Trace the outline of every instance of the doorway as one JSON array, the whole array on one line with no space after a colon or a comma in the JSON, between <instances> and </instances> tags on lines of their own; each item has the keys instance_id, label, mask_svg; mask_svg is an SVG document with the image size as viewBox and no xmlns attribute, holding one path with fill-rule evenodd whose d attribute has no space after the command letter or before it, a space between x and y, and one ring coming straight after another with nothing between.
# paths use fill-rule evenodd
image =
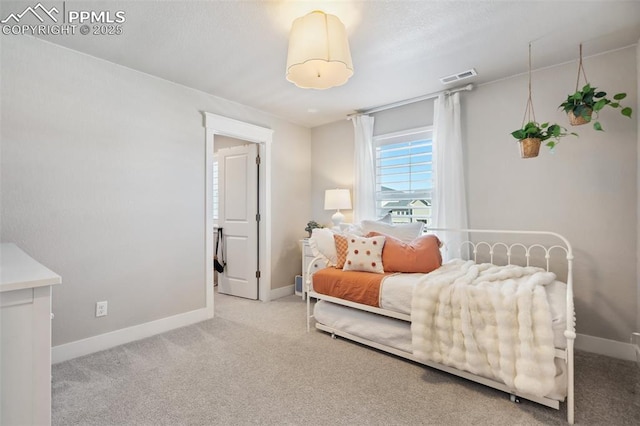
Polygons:
<instances>
[{"instance_id":1,"label":"doorway","mask_svg":"<svg viewBox=\"0 0 640 426\"><path fill-rule=\"evenodd\" d=\"M272 130L218 115L204 112L204 116L206 131L206 156L205 191L205 225L206 229L205 240L205 257L206 305L209 318L214 316L214 277L212 265L214 253L213 183L214 149L216 142L223 143L223 136L257 144L261 160L261 165L259 175L259 200L261 212L259 238L259 250L260 254L259 265L260 276L258 292L258 300L265 301L270 300L271 280L271 255L268 249L271 245L271 226L270 222L271 214L271 156Z\"/></svg>"},{"instance_id":2,"label":"doorway","mask_svg":"<svg viewBox=\"0 0 640 426\"><path fill-rule=\"evenodd\" d=\"M222 136L214 136L214 225L220 233L216 232L216 255L224 259L225 267L221 273L214 273L217 277L218 293L246 298L254 300L258 299L259 271L259 242L258 238L260 225L259 214L259 184L258 177L259 167L258 144Z\"/></svg>"}]
</instances>

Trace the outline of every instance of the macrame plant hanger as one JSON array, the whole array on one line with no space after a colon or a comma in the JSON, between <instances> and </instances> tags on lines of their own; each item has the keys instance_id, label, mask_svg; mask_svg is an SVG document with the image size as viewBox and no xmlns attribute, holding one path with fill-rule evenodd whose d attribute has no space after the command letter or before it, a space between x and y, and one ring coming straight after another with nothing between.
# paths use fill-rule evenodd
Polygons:
<instances>
[{"instance_id":1,"label":"macrame plant hanger","mask_svg":"<svg viewBox=\"0 0 640 426\"><path fill-rule=\"evenodd\" d=\"M579 46L579 63L578 72L575 91L577 92L579 88L580 76L581 75L583 76L585 84L589 83L583 66L583 57L582 42Z\"/></svg>"},{"instance_id":2,"label":"macrame plant hanger","mask_svg":"<svg viewBox=\"0 0 640 426\"><path fill-rule=\"evenodd\" d=\"M528 98L522 122L522 127L529 122L536 122L535 113L532 101L532 72L531 49L531 43L529 43L528 69Z\"/></svg>"},{"instance_id":3,"label":"macrame plant hanger","mask_svg":"<svg viewBox=\"0 0 640 426\"><path fill-rule=\"evenodd\" d=\"M531 48L531 43L529 43L528 70L528 98L522 122L521 128L524 128L525 124L532 122L536 122L535 113L532 100L532 71ZM520 141L521 157L524 158L532 158L538 156L541 140L536 138L527 138Z\"/></svg>"},{"instance_id":4,"label":"macrame plant hanger","mask_svg":"<svg viewBox=\"0 0 640 426\"><path fill-rule=\"evenodd\" d=\"M575 92L577 93L579 89L580 79L581 74L584 80L585 85L589 83L583 65L583 57L582 42L579 46L579 63L576 84ZM588 109L588 113L589 119L586 118L581 115L575 115L573 111L568 111L568 117L571 125L576 126L585 124L589 122L592 113L592 109Z\"/></svg>"}]
</instances>

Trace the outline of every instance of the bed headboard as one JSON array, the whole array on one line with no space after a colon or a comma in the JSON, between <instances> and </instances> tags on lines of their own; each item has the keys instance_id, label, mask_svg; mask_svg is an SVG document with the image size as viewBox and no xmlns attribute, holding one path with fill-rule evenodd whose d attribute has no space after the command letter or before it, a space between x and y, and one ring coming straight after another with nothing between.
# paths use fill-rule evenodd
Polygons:
<instances>
[{"instance_id":1,"label":"bed headboard","mask_svg":"<svg viewBox=\"0 0 640 426\"><path fill-rule=\"evenodd\" d=\"M427 232L437 235L443 244L441 250L445 258L451 258L456 257L477 262L487 262L497 264L513 264L525 266L538 266L550 271L554 265L565 264L567 271L569 265L573 260L573 253L572 246L566 238L558 233L543 231L491 230L467 229L431 228Z\"/></svg>"}]
</instances>

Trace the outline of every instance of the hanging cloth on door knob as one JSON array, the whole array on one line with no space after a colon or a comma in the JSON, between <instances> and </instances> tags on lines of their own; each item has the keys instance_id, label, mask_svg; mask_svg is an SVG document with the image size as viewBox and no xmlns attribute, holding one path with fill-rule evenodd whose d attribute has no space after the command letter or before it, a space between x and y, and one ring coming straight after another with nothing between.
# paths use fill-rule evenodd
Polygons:
<instances>
[{"instance_id":1,"label":"hanging cloth on door knob","mask_svg":"<svg viewBox=\"0 0 640 426\"><path fill-rule=\"evenodd\" d=\"M224 260L224 256L223 233L223 229L219 227L217 231L218 237L216 243L216 249L214 257L214 269L219 273L223 273L226 263ZM218 253L220 253L220 258L218 257Z\"/></svg>"}]
</instances>

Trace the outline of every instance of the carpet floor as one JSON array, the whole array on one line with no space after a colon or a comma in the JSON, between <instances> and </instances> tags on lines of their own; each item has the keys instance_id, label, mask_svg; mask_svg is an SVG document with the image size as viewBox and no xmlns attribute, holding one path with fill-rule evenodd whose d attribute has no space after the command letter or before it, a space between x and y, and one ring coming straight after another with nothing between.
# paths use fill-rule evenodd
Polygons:
<instances>
[{"instance_id":1,"label":"carpet floor","mask_svg":"<svg viewBox=\"0 0 640 426\"><path fill-rule=\"evenodd\" d=\"M216 294L214 319L54 365L52 421L54 425L469 425L553 425L566 423L565 404L558 411L522 399L520 404L511 403L505 393L341 339L333 339L317 329L306 334L305 305L299 297L291 296L265 303ZM582 352L576 352L576 425L640 425L640 368L635 363Z\"/></svg>"}]
</instances>

